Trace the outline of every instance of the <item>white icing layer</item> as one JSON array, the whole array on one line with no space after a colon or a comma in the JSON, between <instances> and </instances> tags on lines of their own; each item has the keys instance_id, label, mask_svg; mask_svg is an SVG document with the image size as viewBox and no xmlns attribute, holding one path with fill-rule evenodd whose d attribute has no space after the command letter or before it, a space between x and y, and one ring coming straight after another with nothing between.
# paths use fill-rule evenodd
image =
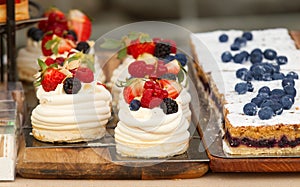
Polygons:
<instances>
[{"instance_id":1,"label":"white icing layer","mask_svg":"<svg viewBox=\"0 0 300 187\"><path fill-rule=\"evenodd\" d=\"M186 151L188 147L190 135L188 131L189 123L183 115L180 106L177 113L166 115L161 109L157 107L153 109L141 108L137 111L130 111L128 104L124 103L120 104L119 119L120 119L115 130L115 137L117 152L123 156L140 157L166 157L180 154Z\"/></svg>"},{"instance_id":2,"label":"white icing layer","mask_svg":"<svg viewBox=\"0 0 300 187\"><path fill-rule=\"evenodd\" d=\"M81 90L76 94L65 94L63 90L63 84L59 84L54 91L45 92L42 87L38 87L37 94L40 103L32 112L31 120L32 120L33 133L36 138L43 141L56 142L67 142L86 141L101 138L105 133L105 127L111 115L110 103L112 99L110 94L103 86L95 84L97 83L95 82L83 84Z\"/></svg>"}]
</instances>

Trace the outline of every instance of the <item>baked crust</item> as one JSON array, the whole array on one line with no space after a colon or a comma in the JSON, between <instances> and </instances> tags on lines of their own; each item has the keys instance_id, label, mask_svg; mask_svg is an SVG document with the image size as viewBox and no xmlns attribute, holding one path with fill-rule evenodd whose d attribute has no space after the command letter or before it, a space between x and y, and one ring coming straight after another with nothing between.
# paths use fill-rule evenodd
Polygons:
<instances>
[{"instance_id":1,"label":"baked crust","mask_svg":"<svg viewBox=\"0 0 300 187\"><path fill-rule=\"evenodd\" d=\"M15 19L16 21L28 19L30 18L29 13L29 5L28 0L21 0L21 2L16 4L15 5ZM0 22L6 22L6 4L2 4L4 5L0 5Z\"/></svg>"}]
</instances>

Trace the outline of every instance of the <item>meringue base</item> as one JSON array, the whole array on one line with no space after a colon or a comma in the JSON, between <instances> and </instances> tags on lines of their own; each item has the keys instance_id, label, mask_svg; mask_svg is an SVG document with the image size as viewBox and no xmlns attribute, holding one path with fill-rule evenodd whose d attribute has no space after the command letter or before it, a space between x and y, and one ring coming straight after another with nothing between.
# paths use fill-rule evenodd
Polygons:
<instances>
[{"instance_id":1,"label":"meringue base","mask_svg":"<svg viewBox=\"0 0 300 187\"><path fill-rule=\"evenodd\" d=\"M78 129L63 131L52 130L52 131L48 129L46 130L35 128L32 129L32 133L35 138L41 141L55 143L53 142L60 143L71 143L92 141L95 140L100 139L105 136L106 130L104 126L90 129Z\"/></svg>"}]
</instances>

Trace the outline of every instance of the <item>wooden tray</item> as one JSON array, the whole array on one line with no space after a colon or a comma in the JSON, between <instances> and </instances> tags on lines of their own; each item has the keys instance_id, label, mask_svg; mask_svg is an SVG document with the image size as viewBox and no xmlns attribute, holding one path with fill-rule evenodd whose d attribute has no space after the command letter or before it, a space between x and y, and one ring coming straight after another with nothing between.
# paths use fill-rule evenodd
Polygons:
<instances>
[{"instance_id":1,"label":"wooden tray","mask_svg":"<svg viewBox=\"0 0 300 187\"><path fill-rule=\"evenodd\" d=\"M195 66L192 72L193 76L193 80L197 85L199 93L199 97L203 97L203 95L206 95L207 100L203 100L204 106L207 106L207 110L203 110L203 115L205 115L207 120L199 122L198 127L201 134L204 145L207 150L207 153L210 160L209 164L210 168L213 172L300 172L300 155L266 156L240 156L228 155L223 152L222 143L222 135L221 131L222 123L222 115L217 108L219 106L213 107L209 104L212 102L209 95L209 89L206 80L200 80L197 74L197 70L202 71L198 66L196 61ZM300 32L296 31L291 31L290 33L295 42L296 45L299 49L300 45ZM193 55L197 61L195 52L192 45Z\"/></svg>"}]
</instances>

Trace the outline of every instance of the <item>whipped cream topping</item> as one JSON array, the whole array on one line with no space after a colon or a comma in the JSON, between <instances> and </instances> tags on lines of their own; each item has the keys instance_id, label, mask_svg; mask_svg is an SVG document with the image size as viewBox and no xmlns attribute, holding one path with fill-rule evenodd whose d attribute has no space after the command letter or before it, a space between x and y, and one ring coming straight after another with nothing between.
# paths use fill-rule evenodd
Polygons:
<instances>
[{"instance_id":1,"label":"whipped cream topping","mask_svg":"<svg viewBox=\"0 0 300 187\"><path fill-rule=\"evenodd\" d=\"M248 68L252 65L249 61L242 64L237 64L233 62L225 63L221 62L221 54L225 51L230 51L230 46L235 38L242 36L242 31L232 30L228 31L217 31L205 33L199 33L191 35L192 39L198 59L204 71L210 75L218 89L219 93L223 94L227 103L224 107L230 112L225 116L234 127L241 126L258 126L265 125L288 124L298 124L300 120L300 103L298 95L295 98L295 102L291 109L282 111L283 113L268 120L260 120L258 116L248 116L243 113L243 106L247 103L251 101L251 99L257 95L259 88L264 86L268 86L272 89L278 88L282 90L281 81L251 81L255 90L242 95L237 94L234 89L235 85L240 82L245 82L235 77L235 73L238 68ZM238 51L231 51L232 55L233 55L243 50L250 52L255 48L259 48L263 50L268 48L276 51L278 55L285 55L288 59L288 63L280 66L282 72L286 74L290 71L294 71L300 74L300 50L296 49L295 43L290 36L287 29L283 29L272 29L252 31L253 37L253 41L247 41L247 45ZM225 32L229 37L229 41L225 43L220 43L218 37ZM295 87L299 95L300 92L300 85L299 80L295 80Z\"/></svg>"},{"instance_id":2,"label":"whipped cream topping","mask_svg":"<svg viewBox=\"0 0 300 187\"><path fill-rule=\"evenodd\" d=\"M165 157L183 153L187 149L190 135L188 130L189 124L185 117L183 115L180 105L177 113L165 115L161 109L157 107L152 109L145 108L141 108L137 111L130 111L128 104L123 100L120 105L119 116L120 121L119 121L115 130L115 138L117 145L117 152L123 156L146 157Z\"/></svg>"},{"instance_id":3,"label":"whipped cream topping","mask_svg":"<svg viewBox=\"0 0 300 187\"><path fill-rule=\"evenodd\" d=\"M43 55L41 49L41 42L37 42L29 38L28 37L26 47L21 48L18 52L16 60L17 64L18 71L19 77L22 80L30 81L30 82L34 81L34 79L33 75L38 72L38 71L40 68L36 61L37 59L42 57Z\"/></svg>"},{"instance_id":4,"label":"whipped cream topping","mask_svg":"<svg viewBox=\"0 0 300 187\"><path fill-rule=\"evenodd\" d=\"M37 94L40 104L32 111L32 115L31 117L33 129L41 130L46 131L44 130L54 131L58 133L65 133L65 131L76 131L77 135L83 132L82 137L89 136L84 134L85 130L104 128L111 116L110 104L112 99L110 93L103 86L99 85L95 82L91 83L83 83L80 91L76 94L66 94L63 90L63 84L59 84L54 91L47 92L46 93L42 87L38 87ZM72 136L67 138L72 139ZM58 139L53 141L59 141Z\"/></svg>"}]
</instances>

